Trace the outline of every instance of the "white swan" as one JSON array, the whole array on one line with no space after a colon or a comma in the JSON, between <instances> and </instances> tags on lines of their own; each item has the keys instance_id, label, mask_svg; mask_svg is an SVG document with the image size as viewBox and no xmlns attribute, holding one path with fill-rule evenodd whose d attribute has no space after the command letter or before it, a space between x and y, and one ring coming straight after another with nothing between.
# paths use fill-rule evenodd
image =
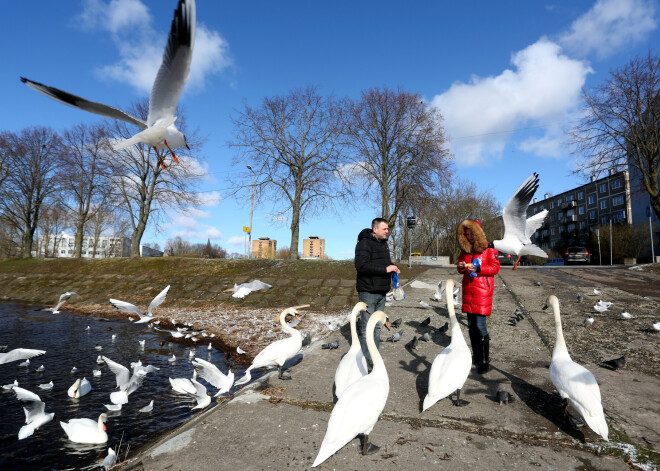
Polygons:
<instances>
[{"instance_id":1,"label":"white swan","mask_svg":"<svg viewBox=\"0 0 660 471\"><path fill-rule=\"evenodd\" d=\"M169 285L153 299L148 307L146 315L136 306L130 303L114 299L109 299L109 302L120 311L131 314L137 314L140 318L134 323L145 323L153 320L153 315L152 310L161 304L166 298L170 285Z\"/></svg>"},{"instance_id":2,"label":"white swan","mask_svg":"<svg viewBox=\"0 0 660 471\"><path fill-rule=\"evenodd\" d=\"M568 399L569 403L577 410L591 429L608 442L608 428L603 411L598 383L592 373L582 366L574 362L570 357L563 335L559 306L559 302L556 296L550 295L543 309L551 306L553 310L556 334L556 339L549 371L551 380L563 399Z\"/></svg>"},{"instance_id":3,"label":"white swan","mask_svg":"<svg viewBox=\"0 0 660 471\"><path fill-rule=\"evenodd\" d=\"M234 373L229 369L227 374L222 373L216 366L209 362L199 358L196 358L192 363L199 376L209 382L209 383L220 390L213 397L217 397L222 394L228 393L230 399L231 397L230 390L234 383Z\"/></svg>"},{"instance_id":4,"label":"white swan","mask_svg":"<svg viewBox=\"0 0 660 471\"><path fill-rule=\"evenodd\" d=\"M286 322L286 317L288 314L299 318L297 311L293 308L288 308L281 313L279 320L283 330L290 334L290 337L273 342L262 350L254 359L251 365L246 371L244 377L234 384L241 385L246 383L251 380L251 369L279 365L279 373L278 378L284 380L292 379L290 376L286 377L282 376L282 367L284 363L298 353L302 346L302 336L300 332L288 326Z\"/></svg>"},{"instance_id":5,"label":"white swan","mask_svg":"<svg viewBox=\"0 0 660 471\"><path fill-rule=\"evenodd\" d=\"M454 306L449 294L453 291L454 281L450 279L446 282L447 304L451 327L451 342L434 360L430 369L428 392L423 403L423 411L427 410L438 401L450 395L456 390L457 396L456 405L461 407L469 402L460 400L460 391L468 377L471 367L471 353L463 336L459 323L456 318Z\"/></svg>"},{"instance_id":6,"label":"white swan","mask_svg":"<svg viewBox=\"0 0 660 471\"><path fill-rule=\"evenodd\" d=\"M173 390L177 393L181 394L185 394L194 395L197 390L192 382L192 380L196 380L197 376L197 371L193 369L193 375L192 379L184 378L168 378Z\"/></svg>"},{"instance_id":7,"label":"white swan","mask_svg":"<svg viewBox=\"0 0 660 471\"><path fill-rule=\"evenodd\" d=\"M25 425L19 430L18 439L21 440L30 436L43 425L51 421L54 417L54 413L45 413L45 403L41 401L38 395L25 389L16 386L12 388L18 400L22 403L25 413L26 418Z\"/></svg>"},{"instance_id":8,"label":"white swan","mask_svg":"<svg viewBox=\"0 0 660 471\"><path fill-rule=\"evenodd\" d=\"M110 394L110 400L113 404L120 405L128 402L128 396L138 389L143 382L147 373L143 370L138 370L129 376L129 370L122 365L115 362L102 355L102 359L116 376L117 387L121 390Z\"/></svg>"},{"instance_id":9,"label":"white swan","mask_svg":"<svg viewBox=\"0 0 660 471\"><path fill-rule=\"evenodd\" d=\"M46 351L40 350L19 348L10 351L6 353L0 353L0 364L3 364L12 362L31 358L42 355L46 353Z\"/></svg>"},{"instance_id":10,"label":"white swan","mask_svg":"<svg viewBox=\"0 0 660 471\"><path fill-rule=\"evenodd\" d=\"M350 321L351 335L351 345L348 351L341 360L337 368L335 375L335 394L338 399L348 386L358 379L368 374L367 363L361 348L356 327L357 317L360 312L367 309L366 303L362 302L358 302L352 310Z\"/></svg>"},{"instance_id":11,"label":"white swan","mask_svg":"<svg viewBox=\"0 0 660 471\"><path fill-rule=\"evenodd\" d=\"M85 378L81 379L77 379L72 386L68 389L67 393L69 397L76 398L80 398L88 393L92 390L92 386L90 382Z\"/></svg>"},{"instance_id":12,"label":"white swan","mask_svg":"<svg viewBox=\"0 0 660 471\"><path fill-rule=\"evenodd\" d=\"M361 454L371 454L377 452L379 448L368 443L368 435L372 430L385 406L389 393L389 380L385 365L373 339L373 334L377 323L381 322L389 329L388 319L385 313L381 311L377 311L371 315L366 327L367 337L367 346L373 362L373 369L369 374L359 379L348 386L338 400L331 414L326 432L318 454L312 466L316 467L360 434L361 441Z\"/></svg>"},{"instance_id":13,"label":"white swan","mask_svg":"<svg viewBox=\"0 0 660 471\"><path fill-rule=\"evenodd\" d=\"M530 238L543 223L548 211L544 210L529 218L526 217L528 207L538 187L539 176L535 173L524 181L504 207L502 215L505 231L502 239L493 241L494 247L500 252L519 255L512 269L516 269L522 255L532 255L547 258L547 254L539 247L531 243Z\"/></svg>"},{"instance_id":14,"label":"white swan","mask_svg":"<svg viewBox=\"0 0 660 471\"><path fill-rule=\"evenodd\" d=\"M68 423L63 421L60 423L70 441L78 443L92 444L105 443L108 441L107 429L105 423L107 420L107 414L101 413L97 422L87 418L77 419L71 419Z\"/></svg>"}]
</instances>

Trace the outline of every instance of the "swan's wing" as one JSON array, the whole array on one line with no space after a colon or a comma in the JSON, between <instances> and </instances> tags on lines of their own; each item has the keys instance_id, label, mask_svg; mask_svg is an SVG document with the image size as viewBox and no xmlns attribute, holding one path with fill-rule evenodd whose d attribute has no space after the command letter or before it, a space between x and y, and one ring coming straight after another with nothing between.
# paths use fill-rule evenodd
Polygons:
<instances>
[{"instance_id":1,"label":"swan's wing","mask_svg":"<svg viewBox=\"0 0 660 471\"><path fill-rule=\"evenodd\" d=\"M47 352L42 350L30 349L18 348L11 351L7 353L0 353L0 364L8 363L10 362L32 358L46 353Z\"/></svg>"},{"instance_id":2,"label":"swan's wing","mask_svg":"<svg viewBox=\"0 0 660 471\"><path fill-rule=\"evenodd\" d=\"M129 313L133 313L138 314L140 317L145 316L140 309L136 306L130 303L122 301L115 299L109 299L109 301L114 307L123 312Z\"/></svg>"},{"instance_id":3,"label":"swan's wing","mask_svg":"<svg viewBox=\"0 0 660 471\"><path fill-rule=\"evenodd\" d=\"M209 362L199 358L196 358L192 363L199 376L207 381L216 388L223 388L228 380L228 376L222 373L216 366Z\"/></svg>"},{"instance_id":4,"label":"swan's wing","mask_svg":"<svg viewBox=\"0 0 660 471\"><path fill-rule=\"evenodd\" d=\"M150 97L148 123L150 127L160 119L170 120L175 114L176 106L189 74L195 37L196 21L196 9L194 0L179 0L179 4L173 19L168 39L163 56L163 60L153 85Z\"/></svg>"},{"instance_id":5,"label":"swan's wing","mask_svg":"<svg viewBox=\"0 0 660 471\"><path fill-rule=\"evenodd\" d=\"M160 305L166 298L170 285L169 285L155 297L150 304L148 308L147 313L148 316L152 316L152 309L153 309Z\"/></svg>"},{"instance_id":6,"label":"swan's wing","mask_svg":"<svg viewBox=\"0 0 660 471\"><path fill-rule=\"evenodd\" d=\"M26 424L30 424L35 418L44 414L45 410L45 403L41 401L38 395L25 389L16 386L12 389L18 400L22 403L26 417Z\"/></svg>"},{"instance_id":7,"label":"swan's wing","mask_svg":"<svg viewBox=\"0 0 660 471\"><path fill-rule=\"evenodd\" d=\"M131 115L113 107L99 103L90 101L56 88L52 87L21 77L21 81L33 89L61 103L109 118L121 120L137 126L143 129L147 127L145 122Z\"/></svg>"},{"instance_id":8,"label":"swan's wing","mask_svg":"<svg viewBox=\"0 0 660 471\"><path fill-rule=\"evenodd\" d=\"M118 388L123 389L128 386L129 380L129 370L121 364L115 362L104 356L102 358L113 373L116 375L117 385Z\"/></svg>"},{"instance_id":9,"label":"swan's wing","mask_svg":"<svg viewBox=\"0 0 660 471\"><path fill-rule=\"evenodd\" d=\"M532 216L526 220L525 234L528 242L529 242L531 237L543 224L546 217L548 213L548 210L544 210Z\"/></svg>"},{"instance_id":10,"label":"swan's wing","mask_svg":"<svg viewBox=\"0 0 660 471\"><path fill-rule=\"evenodd\" d=\"M539 180L538 176L535 172L533 175L527 178L523 184L519 187L503 209L503 220L505 228L504 236L503 240L510 239L522 242L526 239L525 224L526 226L526 211L539 184Z\"/></svg>"}]
</instances>

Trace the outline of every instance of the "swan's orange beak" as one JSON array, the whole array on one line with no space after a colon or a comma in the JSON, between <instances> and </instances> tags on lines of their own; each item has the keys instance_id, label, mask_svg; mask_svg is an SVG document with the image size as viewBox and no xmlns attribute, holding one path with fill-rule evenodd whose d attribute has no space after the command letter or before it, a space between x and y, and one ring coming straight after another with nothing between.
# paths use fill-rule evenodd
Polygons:
<instances>
[{"instance_id":1,"label":"swan's orange beak","mask_svg":"<svg viewBox=\"0 0 660 471\"><path fill-rule=\"evenodd\" d=\"M107 431L107 427L104 423L103 425L103 430L106 431Z\"/></svg>"},{"instance_id":2,"label":"swan's orange beak","mask_svg":"<svg viewBox=\"0 0 660 471\"><path fill-rule=\"evenodd\" d=\"M384 323L386 324L384 324L388 331L392 330L391 329L389 324L389 320L388 320Z\"/></svg>"},{"instance_id":3,"label":"swan's orange beak","mask_svg":"<svg viewBox=\"0 0 660 471\"><path fill-rule=\"evenodd\" d=\"M295 314L295 317L299 320L301 320L300 316L297 314Z\"/></svg>"}]
</instances>

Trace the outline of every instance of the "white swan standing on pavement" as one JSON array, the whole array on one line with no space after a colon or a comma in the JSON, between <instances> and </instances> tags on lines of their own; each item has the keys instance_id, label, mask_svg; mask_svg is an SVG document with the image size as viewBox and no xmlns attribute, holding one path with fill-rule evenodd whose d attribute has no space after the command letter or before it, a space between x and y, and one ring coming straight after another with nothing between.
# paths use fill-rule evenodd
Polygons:
<instances>
[{"instance_id":1,"label":"white swan standing on pavement","mask_svg":"<svg viewBox=\"0 0 660 471\"><path fill-rule=\"evenodd\" d=\"M0 353L0 364L10 363L11 362L28 359L45 354L47 351L31 349L19 348L10 351L6 353Z\"/></svg>"},{"instance_id":2,"label":"white swan standing on pavement","mask_svg":"<svg viewBox=\"0 0 660 471\"><path fill-rule=\"evenodd\" d=\"M451 327L451 342L444 350L437 355L432 364L428 382L428 392L423 402L423 411L427 410L438 401L456 392L457 398L454 404L458 406L468 405L468 402L460 399L460 391L468 377L471 367L472 359L470 350L463 336L459 323L456 318L454 307L450 294L453 290L454 281L450 279L446 281L447 305Z\"/></svg>"},{"instance_id":3,"label":"white swan standing on pavement","mask_svg":"<svg viewBox=\"0 0 660 471\"><path fill-rule=\"evenodd\" d=\"M339 398L346 388L356 380L368 374L367 363L361 348L356 327L357 317L360 312L367 309L366 303L362 302L358 302L354 307L352 311L350 320L351 336L351 345L348 351L341 360L337 368L335 375L335 395Z\"/></svg>"},{"instance_id":4,"label":"white swan standing on pavement","mask_svg":"<svg viewBox=\"0 0 660 471\"><path fill-rule=\"evenodd\" d=\"M70 441L87 444L96 444L105 443L109 440L106 432L107 428L104 423L107 421L107 413L101 413L97 422L86 418L76 419L72 419L68 422L61 421L60 423Z\"/></svg>"},{"instance_id":5,"label":"white swan standing on pavement","mask_svg":"<svg viewBox=\"0 0 660 471\"><path fill-rule=\"evenodd\" d=\"M286 316L291 315L295 317L299 317L297 311L293 308L288 308L281 313L279 320L283 330L290 334L290 337L273 342L262 350L254 359L251 365L246 371L244 376L234 384L239 385L244 384L251 380L251 369L278 365L279 369L279 373L278 378L284 380L291 379L290 375L284 378L282 368L285 362L297 354L302 347L302 336L301 332L288 326L286 322Z\"/></svg>"},{"instance_id":6,"label":"white swan standing on pavement","mask_svg":"<svg viewBox=\"0 0 660 471\"><path fill-rule=\"evenodd\" d=\"M231 399L230 390L234 383L234 373L229 369L227 374L222 373L215 365L205 360L196 357L192 363L200 378L204 379L219 390L213 397L217 397L225 393L227 393Z\"/></svg>"},{"instance_id":7,"label":"white swan standing on pavement","mask_svg":"<svg viewBox=\"0 0 660 471\"><path fill-rule=\"evenodd\" d=\"M54 417L54 413L45 413L45 404L37 394L22 388L16 386L11 389L16 395L17 399L22 403L25 413L26 418L25 425L19 430L18 439L21 440L30 436L43 425L51 421Z\"/></svg>"},{"instance_id":8,"label":"white swan standing on pavement","mask_svg":"<svg viewBox=\"0 0 660 471\"><path fill-rule=\"evenodd\" d=\"M160 68L154 82L149 99L149 114L146 122L121 110L99 103L90 101L61 90L32 81L22 77L22 81L35 90L61 103L109 118L122 120L143 129L131 138L117 143L113 148L121 149L141 142L154 148L163 168L166 167L157 149L169 149L175 162L179 162L171 149L182 146L188 146L184 135L175 126L176 116L174 115L178 101L189 75L195 38L196 22L196 10L194 0L179 0L178 8L175 12Z\"/></svg>"},{"instance_id":9,"label":"white swan standing on pavement","mask_svg":"<svg viewBox=\"0 0 660 471\"><path fill-rule=\"evenodd\" d=\"M59 300L55 307L47 308L43 309L43 311L48 311L53 313L54 314L58 314L60 313L59 309L62 305L68 301L71 296L76 296L80 297L77 293L73 292L66 292L60 296Z\"/></svg>"},{"instance_id":10,"label":"white swan standing on pavement","mask_svg":"<svg viewBox=\"0 0 660 471\"><path fill-rule=\"evenodd\" d=\"M80 398L88 393L92 390L92 386L90 382L85 378L81 379L77 379L72 386L68 389L67 393L69 397L76 398Z\"/></svg>"},{"instance_id":11,"label":"white swan standing on pavement","mask_svg":"<svg viewBox=\"0 0 660 471\"><path fill-rule=\"evenodd\" d=\"M510 254L515 254L519 256L512 269L516 269L522 255L532 255L547 258L547 254L539 247L531 243L531 237L543 223L548 211L544 210L527 219L527 209L538 187L539 178L535 172L532 176L528 177L516 191L504 208L502 214L505 230L503 239L494 241L493 245L499 251Z\"/></svg>"},{"instance_id":12,"label":"white swan standing on pavement","mask_svg":"<svg viewBox=\"0 0 660 471\"><path fill-rule=\"evenodd\" d=\"M388 319L385 313L381 311L377 311L371 315L366 327L367 337L367 346L373 362L372 372L349 385L339 398L331 414L326 432L318 454L312 466L316 467L359 435L361 440L361 451L363 455L375 453L380 448L369 443L368 438L385 406L389 393L389 380L385 365L373 339L373 334L377 323L382 323L389 329Z\"/></svg>"},{"instance_id":13,"label":"white swan standing on pavement","mask_svg":"<svg viewBox=\"0 0 660 471\"><path fill-rule=\"evenodd\" d=\"M550 295L543 309L552 308L555 323L556 339L549 371L551 380L562 398L567 400L580 414L589 427L606 441L608 441L608 428L603 411L598 383L592 373L582 366L574 362L570 357L563 335L559 306L559 302L556 296Z\"/></svg>"},{"instance_id":14,"label":"white swan standing on pavement","mask_svg":"<svg viewBox=\"0 0 660 471\"><path fill-rule=\"evenodd\" d=\"M114 299L109 299L109 302L120 311L131 314L137 314L140 318L133 323L145 323L153 320L153 315L152 310L164 302L170 287L169 285L153 299L148 307L146 315L136 306L130 303Z\"/></svg>"},{"instance_id":15,"label":"white swan standing on pavement","mask_svg":"<svg viewBox=\"0 0 660 471\"><path fill-rule=\"evenodd\" d=\"M120 364L115 362L104 356L102 358L110 369L116 376L117 386L120 390L110 394L110 400L113 404L118 405L124 404L128 402L128 396L138 389L143 382L147 374L144 370L137 369L133 374L129 376L129 369Z\"/></svg>"}]
</instances>

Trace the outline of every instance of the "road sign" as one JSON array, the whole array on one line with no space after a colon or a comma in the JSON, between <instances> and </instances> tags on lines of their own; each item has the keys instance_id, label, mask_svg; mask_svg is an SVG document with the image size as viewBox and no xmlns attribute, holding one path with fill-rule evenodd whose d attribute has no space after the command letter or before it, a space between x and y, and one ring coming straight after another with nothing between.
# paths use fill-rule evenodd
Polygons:
<instances>
[{"instance_id":1,"label":"road sign","mask_svg":"<svg viewBox=\"0 0 660 471\"><path fill-rule=\"evenodd\" d=\"M250 227L244 226L243 227L243 232L248 233L250 233Z\"/></svg>"}]
</instances>

